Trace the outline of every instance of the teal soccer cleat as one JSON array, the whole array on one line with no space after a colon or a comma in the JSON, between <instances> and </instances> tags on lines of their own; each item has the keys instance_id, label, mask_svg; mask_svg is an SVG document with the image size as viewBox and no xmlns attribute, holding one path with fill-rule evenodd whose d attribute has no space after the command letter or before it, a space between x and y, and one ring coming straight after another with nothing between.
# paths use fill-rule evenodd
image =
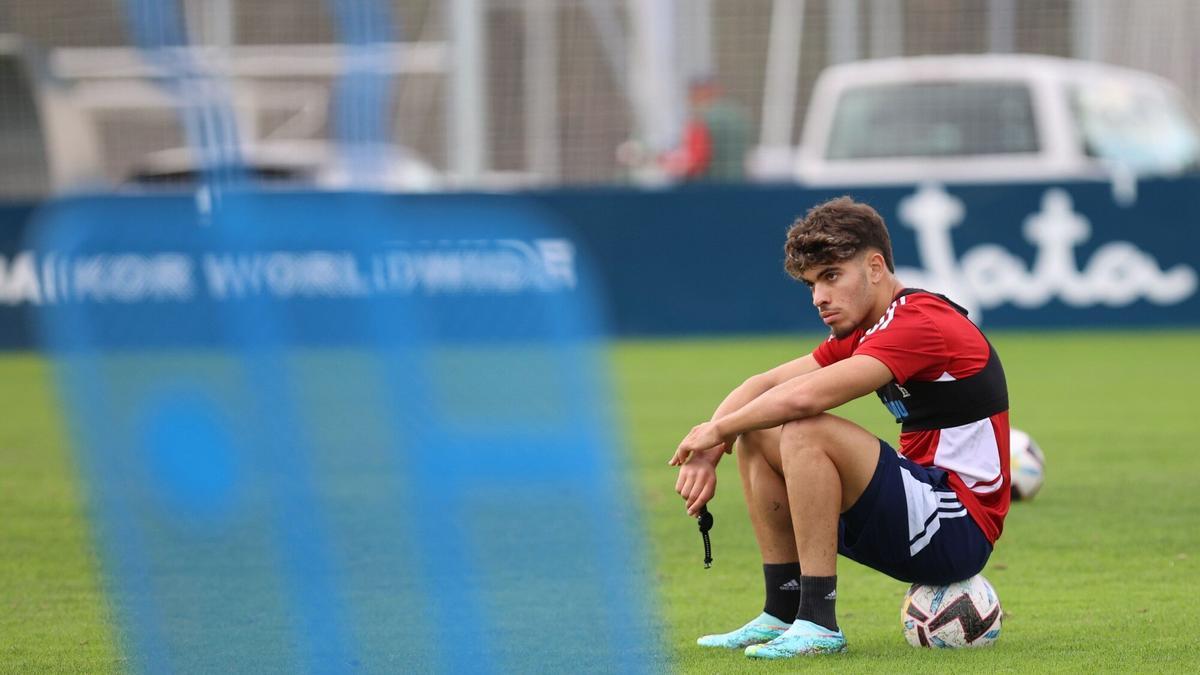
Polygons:
<instances>
[{"instance_id":1,"label":"teal soccer cleat","mask_svg":"<svg viewBox=\"0 0 1200 675\"><path fill-rule=\"evenodd\" d=\"M785 633L789 629L788 624L764 612L740 628L727 633L703 636L697 639L697 644L704 647L712 647L734 649L740 649L752 645L760 645L768 642Z\"/></svg>"},{"instance_id":2,"label":"teal soccer cleat","mask_svg":"<svg viewBox=\"0 0 1200 675\"><path fill-rule=\"evenodd\" d=\"M801 655L828 654L845 652L847 643L842 631L831 631L806 620L796 620L788 630L766 644L755 644L746 648L745 653L747 657L763 659L781 659Z\"/></svg>"}]
</instances>

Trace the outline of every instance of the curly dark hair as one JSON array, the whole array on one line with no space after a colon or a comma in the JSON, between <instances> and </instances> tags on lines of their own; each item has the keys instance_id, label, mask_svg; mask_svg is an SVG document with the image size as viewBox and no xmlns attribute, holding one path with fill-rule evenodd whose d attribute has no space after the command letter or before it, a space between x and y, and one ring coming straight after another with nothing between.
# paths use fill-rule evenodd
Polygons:
<instances>
[{"instance_id":1,"label":"curly dark hair","mask_svg":"<svg viewBox=\"0 0 1200 675\"><path fill-rule=\"evenodd\" d=\"M812 267L850 260L868 248L878 249L882 254L889 271L894 272L893 254L889 234L881 216L869 205L855 201L846 195L815 206L801 219L797 219L788 231L785 246L785 269L794 279L800 279L803 272Z\"/></svg>"}]
</instances>

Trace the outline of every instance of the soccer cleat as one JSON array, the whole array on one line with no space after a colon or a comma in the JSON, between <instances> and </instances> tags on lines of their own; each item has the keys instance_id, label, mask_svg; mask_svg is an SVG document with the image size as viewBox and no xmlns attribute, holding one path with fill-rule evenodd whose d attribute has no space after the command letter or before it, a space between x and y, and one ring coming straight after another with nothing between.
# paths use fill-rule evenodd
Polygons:
<instances>
[{"instance_id":1,"label":"soccer cleat","mask_svg":"<svg viewBox=\"0 0 1200 675\"><path fill-rule=\"evenodd\" d=\"M841 631L831 631L806 620L796 620L788 630L766 644L755 644L746 648L745 653L747 657L763 659L780 659L803 655L840 653L846 651L846 639Z\"/></svg>"},{"instance_id":2,"label":"soccer cleat","mask_svg":"<svg viewBox=\"0 0 1200 675\"><path fill-rule=\"evenodd\" d=\"M740 649L752 645L759 645L770 641L785 633L789 628L787 624L771 615L764 612L743 626L731 632L704 636L697 639L697 644L704 647L712 647L734 649Z\"/></svg>"}]
</instances>

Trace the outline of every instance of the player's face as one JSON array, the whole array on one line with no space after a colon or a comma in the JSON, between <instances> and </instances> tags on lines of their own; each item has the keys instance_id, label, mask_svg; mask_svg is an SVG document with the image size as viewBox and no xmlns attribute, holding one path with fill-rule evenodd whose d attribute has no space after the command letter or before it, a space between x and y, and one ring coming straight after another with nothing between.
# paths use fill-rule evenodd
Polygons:
<instances>
[{"instance_id":1,"label":"player's face","mask_svg":"<svg viewBox=\"0 0 1200 675\"><path fill-rule=\"evenodd\" d=\"M817 309L823 322L828 326L835 337L842 338L851 333L866 321L873 305L874 297L865 259L862 255L850 260L829 265L815 267L802 273L802 279L812 292L813 304Z\"/></svg>"}]
</instances>

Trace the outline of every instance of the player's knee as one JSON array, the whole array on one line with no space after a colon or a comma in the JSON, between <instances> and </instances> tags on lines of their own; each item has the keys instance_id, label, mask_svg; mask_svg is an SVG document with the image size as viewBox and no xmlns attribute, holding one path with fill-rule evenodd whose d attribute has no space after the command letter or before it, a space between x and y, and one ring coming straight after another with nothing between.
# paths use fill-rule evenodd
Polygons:
<instances>
[{"instance_id":1,"label":"player's knee","mask_svg":"<svg viewBox=\"0 0 1200 675\"><path fill-rule=\"evenodd\" d=\"M781 431L780 439L782 446L789 448L807 448L819 445L826 425L827 414L818 414L818 416L801 419L794 419L785 424Z\"/></svg>"},{"instance_id":2,"label":"player's knee","mask_svg":"<svg viewBox=\"0 0 1200 675\"><path fill-rule=\"evenodd\" d=\"M768 449L765 445L773 440L766 433L758 431L744 433L738 440L736 455L738 466L743 470L748 469L759 463L768 462Z\"/></svg>"},{"instance_id":3,"label":"player's knee","mask_svg":"<svg viewBox=\"0 0 1200 675\"><path fill-rule=\"evenodd\" d=\"M781 429L781 453L785 461L789 459L794 459L814 453L825 453L828 449L829 427L834 418L826 414L787 422Z\"/></svg>"},{"instance_id":4,"label":"player's knee","mask_svg":"<svg viewBox=\"0 0 1200 675\"><path fill-rule=\"evenodd\" d=\"M765 445L772 441L771 435L763 430L754 430L742 434L737 441L738 451L740 457L748 457L761 456L765 453L766 449Z\"/></svg>"}]
</instances>

